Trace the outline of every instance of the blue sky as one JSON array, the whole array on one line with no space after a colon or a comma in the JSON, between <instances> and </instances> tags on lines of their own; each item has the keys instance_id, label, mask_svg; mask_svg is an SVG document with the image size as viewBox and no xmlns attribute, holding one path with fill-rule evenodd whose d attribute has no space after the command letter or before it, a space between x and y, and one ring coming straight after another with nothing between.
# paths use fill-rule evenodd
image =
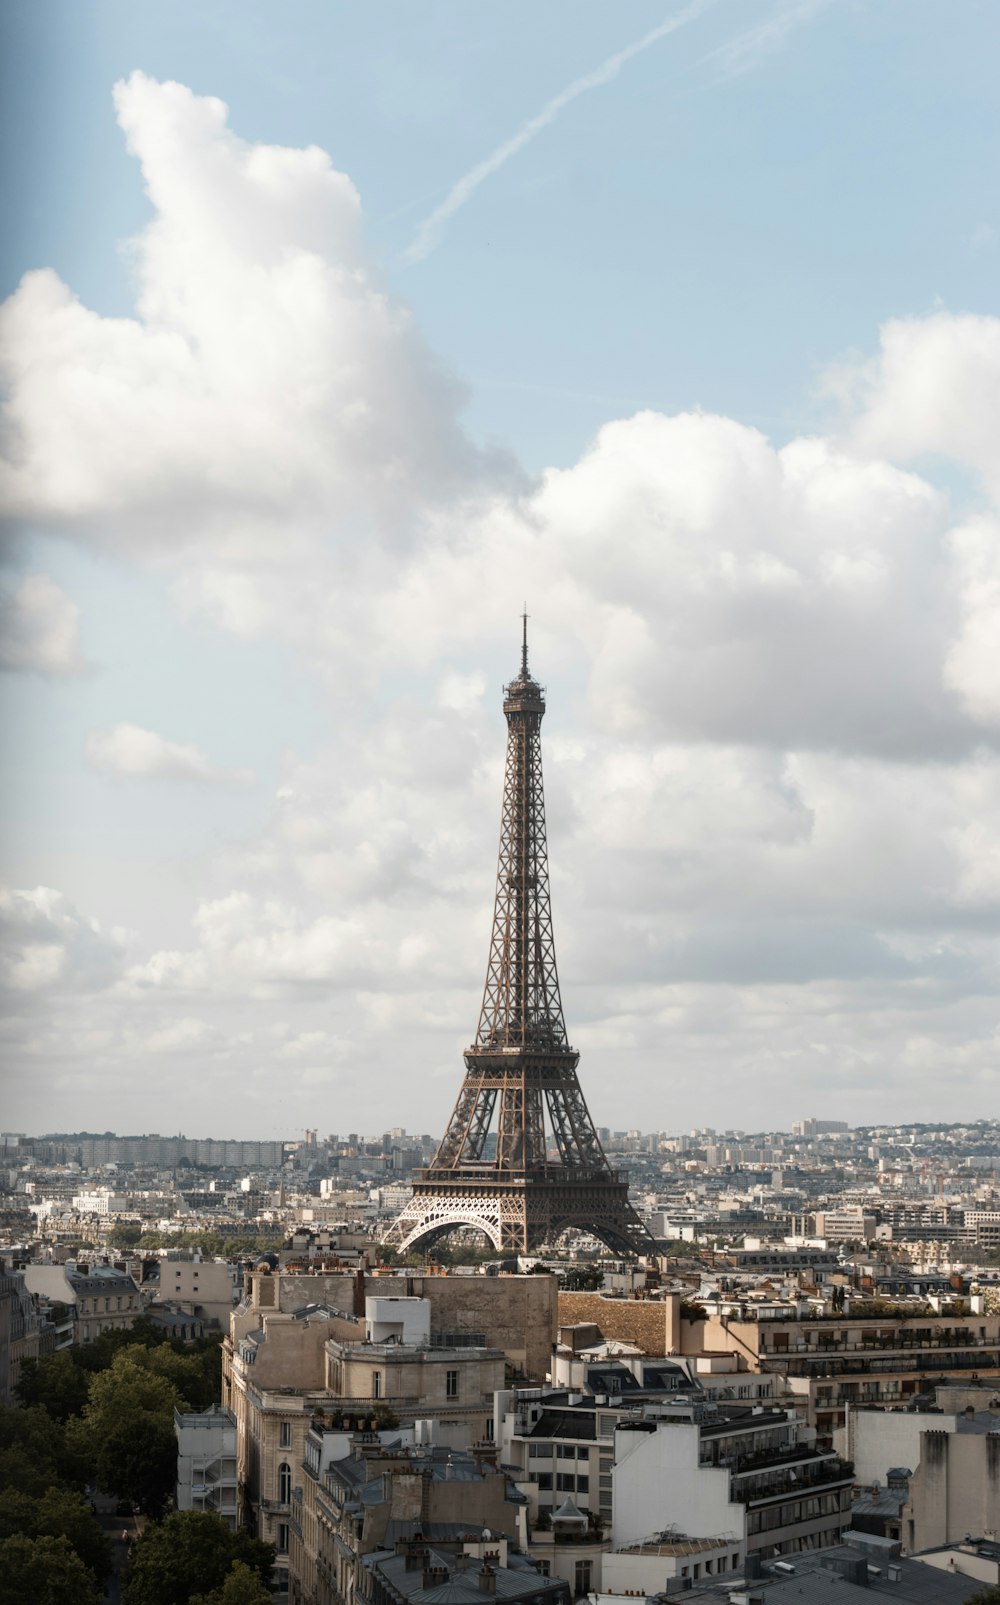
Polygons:
<instances>
[{"instance_id":1,"label":"blue sky","mask_svg":"<svg viewBox=\"0 0 1000 1605\"><path fill-rule=\"evenodd\" d=\"M177 1092L189 1131L223 1128L237 1087L249 1088L239 1130L325 1124L323 1105L353 1097L352 1129L379 1122L385 1102L352 1084L378 1070L408 1123L443 1124L481 984L503 734L495 700L526 591L554 704L548 727L559 949L602 1124L705 1122L696 1076L731 1074L736 1124L808 1109L852 1119L941 1110L941 1067L962 1083L969 1116L995 1108L996 956L982 937L993 911L995 689L990 666L996 502L989 466L1000 231L995 6L859 0L634 4L23 4L5 7L2 283L16 356L7 373L9 478L5 586L15 642L0 689L10 762L3 865L16 937L11 1031L24 1125L168 1125ZM199 100L162 99L166 81L223 101L240 148L320 149L355 188L332 190L306 158L263 157L239 220ZM593 78L469 194L416 255L422 227L458 185L580 79ZM95 318L82 322L18 285L31 269L48 269ZM387 1066L401 1030L435 1091L431 1107ZM619 1120L602 1086L619 1042L628 1055ZM149 197L111 96L135 72L123 117L159 203ZM284 1062L303 1072L271 1109L266 1091ZM663 1041L684 1093L661 1106ZM623 955L613 983L601 972L602 936ZM186 435L185 393L204 405L204 424ZM608 62L673 23L611 74Z\"/></svg>"},{"instance_id":2,"label":"blue sky","mask_svg":"<svg viewBox=\"0 0 1000 1605\"><path fill-rule=\"evenodd\" d=\"M425 264L403 260L417 224L470 169L561 89L681 7L589 4L307 4L13 4L6 10L11 69L5 88L5 184L16 223L6 234L2 277L9 292L27 265L52 264L95 310L123 314L132 301L127 263L116 246L141 228L149 212L112 114L110 85L136 68L224 99L243 138L325 148L361 191L369 240L389 284L412 304L432 347L469 387L469 428L512 445L531 468L574 457L608 414L648 406L729 411L782 439L798 429L818 372L893 315L990 307L996 295L998 245L996 63L1000 21L992 4L844 0L815 7L718 0L702 16L627 64L616 80L582 97L473 197ZM787 32L743 61L728 62L726 46L772 18L790 15Z\"/></svg>"}]
</instances>

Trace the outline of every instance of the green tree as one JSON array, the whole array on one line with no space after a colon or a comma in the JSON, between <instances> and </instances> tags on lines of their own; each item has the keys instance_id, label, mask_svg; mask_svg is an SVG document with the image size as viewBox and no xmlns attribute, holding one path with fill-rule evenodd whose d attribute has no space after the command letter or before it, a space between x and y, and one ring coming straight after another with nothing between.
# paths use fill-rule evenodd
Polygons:
<instances>
[{"instance_id":1,"label":"green tree","mask_svg":"<svg viewBox=\"0 0 1000 1605\"><path fill-rule=\"evenodd\" d=\"M603 1270L597 1266L580 1266L571 1268L565 1272L561 1279L560 1286L563 1291L597 1291L603 1287L604 1279Z\"/></svg>"},{"instance_id":2,"label":"green tree","mask_svg":"<svg viewBox=\"0 0 1000 1605\"><path fill-rule=\"evenodd\" d=\"M18 1535L0 1541L0 1605L99 1605L102 1594L92 1574L65 1537L29 1537Z\"/></svg>"},{"instance_id":3,"label":"green tree","mask_svg":"<svg viewBox=\"0 0 1000 1605\"><path fill-rule=\"evenodd\" d=\"M265 1584L274 1562L274 1548L241 1531L233 1533L214 1512L175 1512L159 1522L148 1525L134 1547L129 1579L123 1594L124 1605L191 1605L193 1597L223 1589L237 1560ZM227 1597L224 1605L244 1605L238 1593L234 1602Z\"/></svg>"},{"instance_id":4,"label":"green tree","mask_svg":"<svg viewBox=\"0 0 1000 1605\"><path fill-rule=\"evenodd\" d=\"M30 1538L49 1537L64 1537L99 1583L110 1573L112 1561L110 1546L102 1528L87 1502L81 1495L63 1487L50 1486L40 1498L17 1488L9 1488L0 1493L0 1541L18 1535Z\"/></svg>"},{"instance_id":5,"label":"green tree","mask_svg":"<svg viewBox=\"0 0 1000 1605\"><path fill-rule=\"evenodd\" d=\"M81 1491L87 1482L88 1462L69 1442L67 1431L40 1406L25 1407L0 1407L0 1488L15 1488L39 1498L48 1487L60 1483Z\"/></svg>"},{"instance_id":6,"label":"green tree","mask_svg":"<svg viewBox=\"0 0 1000 1605\"><path fill-rule=\"evenodd\" d=\"M209 1593L192 1596L190 1605L270 1605L271 1596L257 1572L243 1562L235 1561L222 1587Z\"/></svg>"},{"instance_id":7,"label":"green tree","mask_svg":"<svg viewBox=\"0 0 1000 1605\"><path fill-rule=\"evenodd\" d=\"M964 1605L1000 1605L1000 1587L994 1586L989 1586L970 1595Z\"/></svg>"},{"instance_id":8,"label":"green tree","mask_svg":"<svg viewBox=\"0 0 1000 1605\"><path fill-rule=\"evenodd\" d=\"M107 1242L110 1246L122 1248L132 1248L138 1245L142 1234L142 1228L139 1224L117 1223L108 1234Z\"/></svg>"},{"instance_id":9,"label":"green tree","mask_svg":"<svg viewBox=\"0 0 1000 1605\"><path fill-rule=\"evenodd\" d=\"M176 1483L176 1443L172 1413L182 1402L173 1383L138 1364L127 1351L116 1356L109 1369L91 1377L88 1403L82 1415L69 1423L68 1441L92 1464L98 1484L105 1491L134 1502L149 1515L160 1514Z\"/></svg>"},{"instance_id":10,"label":"green tree","mask_svg":"<svg viewBox=\"0 0 1000 1605\"><path fill-rule=\"evenodd\" d=\"M147 1316L141 1316L129 1327L119 1327L108 1329L87 1344L76 1347L72 1352L75 1363L89 1373L102 1372L113 1364L115 1357L124 1349L140 1345L146 1348L157 1348L167 1341L163 1329Z\"/></svg>"},{"instance_id":11,"label":"green tree","mask_svg":"<svg viewBox=\"0 0 1000 1605\"><path fill-rule=\"evenodd\" d=\"M195 1410L207 1409L218 1400L221 1380L221 1345L213 1344L211 1349L200 1353L179 1351L169 1342L162 1342L154 1347L141 1345L125 1347L116 1358L115 1364L128 1362L152 1375L163 1378L175 1389L180 1407Z\"/></svg>"},{"instance_id":12,"label":"green tree","mask_svg":"<svg viewBox=\"0 0 1000 1605\"><path fill-rule=\"evenodd\" d=\"M22 1364L20 1377L16 1390L19 1401L24 1405L40 1405L56 1421L63 1422L83 1409L87 1399L87 1378L68 1349L40 1359L26 1359Z\"/></svg>"}]
</instances>

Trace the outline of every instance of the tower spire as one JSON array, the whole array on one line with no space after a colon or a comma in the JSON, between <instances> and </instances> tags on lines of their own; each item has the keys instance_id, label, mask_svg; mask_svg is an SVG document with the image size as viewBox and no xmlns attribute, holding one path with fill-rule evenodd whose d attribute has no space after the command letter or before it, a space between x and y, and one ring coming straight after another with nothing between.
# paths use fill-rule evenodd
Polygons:
<instances>
[{"instance_id":1,"label":"tower spire","mask_svg":"<svg viewBox=\"0 0 1000 1605\"><path fill-rule=\"evenodd\" d=\"M527 626L528 616L525 602L522 617L523 632L522 637L521 678L525 679L529 677L528 659Z\"/></svg>"}]
</instances>

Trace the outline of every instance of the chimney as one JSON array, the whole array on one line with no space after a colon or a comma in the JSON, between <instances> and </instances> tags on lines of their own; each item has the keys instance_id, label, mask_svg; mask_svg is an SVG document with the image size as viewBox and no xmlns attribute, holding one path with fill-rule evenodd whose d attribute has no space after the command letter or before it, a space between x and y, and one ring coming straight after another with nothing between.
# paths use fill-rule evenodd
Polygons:
<instances>
[{"instance_id":1,"label":"chimney","mask_svg":"<svg viewBox=\"0 0 1000 1605\"><path fill-rule=\"evenodd\" d=\"M496 1595L496 1574L495 1569L484 1562L478 1574L478 1582L479 1590L485 1594Z\"/></svg>"},{"instance_id":2,"label":"chimney","mask_svg":"<svg viewBox=\"0 0 1000 1605\"><path fill-rule=\"evenodd\" d=\"M366 1313L365 1304L366 1295L365 1288L365 1271L360 1265L355 1274L353 1293L353 1314L360 1319L364 1319Z\"/></svg>"},{"instance_id":3,"label":"chimney","mask_svg":"<svg viewBox=\"0 0 1000 1605\"><path fill-rule=\"evenodd\" d=\"M423 1571L422 1586L424 1590L435 1588L449 1581L449 1571L447 1567L439 1565L425 1565Z\"/></svg>"}]
</instances>

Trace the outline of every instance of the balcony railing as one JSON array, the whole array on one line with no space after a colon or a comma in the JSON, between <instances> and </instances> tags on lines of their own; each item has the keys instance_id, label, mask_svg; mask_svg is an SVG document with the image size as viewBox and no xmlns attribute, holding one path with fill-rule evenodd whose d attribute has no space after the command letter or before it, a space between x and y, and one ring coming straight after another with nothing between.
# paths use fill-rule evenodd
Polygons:
<instances>
[{"instance_id":1,"label":"balcony railing","mask_svg":"<svg viewBox=\"0 0 1000 1605\"><path fill-rule=\"evenodd\" d=\"M996 1347L1000 1340L996 1337L984 1339L969 1330L957 1329L950 1335L944 1333L928 1337L905 1331L879 1336L866 1333L859 1342L849 1342L819 1333L816 1342L798 1341L779 1346L761 1342L760 1353L762 1358L782 1358L793 1355L810 1355L869 1352L882 1350L915 1351L972 1346L983 1347Z\"/></svg>"},{"instance_id":2,"label":"balcony railing","mask_svg":"<svg viewBox=\"0 0 1000 1605\"><path fill-rule=\"evenodd\" d=\"M849 1357L842 1355L818 1355L808 1358L798 1355L789 1356L787 1364L783 1368L789 1376L806 1377L879 1374L967 1371L993 1372L1000 1369L1000 1349L995 1347L991 1350L974 1349L962 1351L952 1350L934 1353L927 1351L898 1351L892 1357L886 1355Z\"/></svg>"},{"instance_id":3,"label":"balcony railing","mask_svg":"<svg viewBox=\"0 0 1000 1605\"><path fill-rule=\"evenodd\" d=\"M853 1482L853 1467L851 1463L828 1457L818 1463L801 1466L791 1466L744 1476L733 1476L730 1487L730 1497L735 1502L748 1504L757 1500L785 1496L810 1495L821 1489L837 1485L848 1486Z\"/></svg>"}]
</instances>

